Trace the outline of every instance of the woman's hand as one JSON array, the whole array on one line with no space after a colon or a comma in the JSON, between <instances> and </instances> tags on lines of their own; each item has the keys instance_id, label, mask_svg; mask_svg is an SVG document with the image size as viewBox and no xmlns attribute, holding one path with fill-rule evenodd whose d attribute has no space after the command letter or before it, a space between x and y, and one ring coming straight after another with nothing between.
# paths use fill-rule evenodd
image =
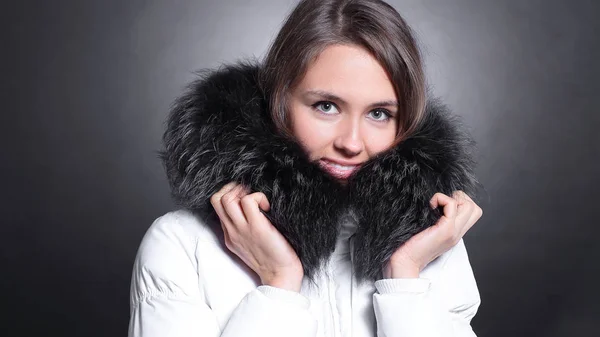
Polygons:
<instances>
[{"instance_id":1,"label":"woman's hand","mask_svg":"<svg viewBox=\"0 0 600 337\"><path fill-rule=\"evenodd\" d=\"M403 245L394 252L384 270L384 278L418 278L421 270L437 257L456 245L465 234L483 214L482 209L474 203L471 198L461 191L455 191L452 198L441 193L436 193L430 202L432 208L443 207L443 215L436 224L426 229L412 237Z\"/></svg>"},{"instance_id":2,"label":"woman's hand","mask_svg":"<svg viewBox=\"0 0 600 337\"><path fill-rule=\"evenodd\" d=\"M227 248L234 253L260 277L262 284L299 292L304 274L302 265L297 255L288 242L259 210L267 211L271 208L269 202L264 194L259 192L249 194L246 188L236 183L229 183L211 197L210 201L221 221Z\"/></svg>"}]
</instances>

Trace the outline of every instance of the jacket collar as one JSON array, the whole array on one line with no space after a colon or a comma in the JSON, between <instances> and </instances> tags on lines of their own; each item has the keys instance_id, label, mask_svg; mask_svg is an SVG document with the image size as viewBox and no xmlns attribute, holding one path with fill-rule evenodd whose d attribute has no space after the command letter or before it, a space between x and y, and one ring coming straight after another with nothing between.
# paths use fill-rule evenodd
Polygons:
<instances>
[{"instance_id":1,"label":"jacket collar","mask_svg":"<svg viewBox=\"0 0 600 337\"><path fill-rule=\"evenodd\" d=\"M264 192L271 204L271 210L264 214L288 241L298 254L308 278L312 280L334 250L340 229L340 220L350 211L358 225L353 238L353 263L356 277L360 281L380 279L382 268L395 250L413 235L434 224L441 215L440 210L430 209L429 200L437 191L451 196L453 191L462 190L472 196L478 184L474 174L474 164L470 151L474 143L457 119L439 100L431 99L427 103L425 119L417 133L395 147L366 162L344 186L332 179L315 164L310 162L298 144L277 134L267 109L267 103L257 84L259 65L251 63L237 63L206 73L191 84L186 92L176 100L169 114L167 128L163 137L165 149L160 151L174 199L180 206L199 212L209 221L219 222L208 199L227 182L235 181L249 187L252 192Z\"/></svg>"}]
</instances>

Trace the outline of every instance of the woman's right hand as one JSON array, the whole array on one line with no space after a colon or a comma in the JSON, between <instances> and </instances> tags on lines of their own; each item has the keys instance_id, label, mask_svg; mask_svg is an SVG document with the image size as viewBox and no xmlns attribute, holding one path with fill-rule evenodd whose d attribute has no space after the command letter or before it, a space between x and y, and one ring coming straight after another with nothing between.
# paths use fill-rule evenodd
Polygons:
<instances>
[{"instance_id":1,"label":"woman's right hand","mask_svg":"<svg viewBox=\"0 0 600 337\"><path fill-rule=\"evenodd\" d=\"M226 185L210 198L211 203L220 219L227 248L234 253L260 277L262 284L299 292L304 274L302 265L297 255L289 243L283 236L259 210L268 211L271 207L264 193L258 192L249 194L247 189L241 185L233 182Z\"/></svg>"}]
</instances>

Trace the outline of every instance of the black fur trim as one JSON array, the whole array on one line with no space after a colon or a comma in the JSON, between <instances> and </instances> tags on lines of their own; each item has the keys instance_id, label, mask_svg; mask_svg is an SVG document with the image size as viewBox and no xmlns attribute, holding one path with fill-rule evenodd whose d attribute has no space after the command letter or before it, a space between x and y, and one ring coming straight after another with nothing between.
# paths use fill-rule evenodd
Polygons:
<instances>
[{"instance_id":1,"label":"black fur trim","mask_svg":"<svg viewBox=\"0 0 600 337\"><path fill-rule=\"evenodd\" d=\"M474 165L470 151L474 143L458 121L440 101L430 100L427 106L426 119L416 135L365 163L349 181L346 186L342 186L308 159L300 145L277 134L267 109L267 103L257 84L258 64L239 62L214 71L206 72L190 85L186 93L177 99L171 110L163 139L165 148L160 152L175 201L181 206L198 212L211 219L216 219L209 198L228 182L235 181L249 187L252 192L260 191L266 194L272 209L265 214L296 251L303 265L307 277L312 280L334 250L339 231L340 220L347 211L353 210L359 224L354 237L354 267L358 281L379 279L384 264L395 250L413 235L434 224L442 213L429 207L429 200L438 191L449 195L456 190L463 190L472 197L478 184L473 173Z\"/></svg>"}]
</instances>

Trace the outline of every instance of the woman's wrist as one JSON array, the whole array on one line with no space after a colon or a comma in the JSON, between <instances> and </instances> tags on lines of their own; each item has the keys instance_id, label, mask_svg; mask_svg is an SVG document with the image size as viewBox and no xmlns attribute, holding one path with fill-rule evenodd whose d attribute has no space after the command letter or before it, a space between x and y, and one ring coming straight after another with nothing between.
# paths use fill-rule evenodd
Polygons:
<instances>
[{"instance_id":1,"label":"woman's wrist","mask_svg":"<svg viewBox=\"0 0 600 337\"><path fill-rule=\"evenodd\" d=\"M415 266L405 265L401 265L399 266L391 266L390 269L389 274L389 278L419 278L420 270L421 269Z\"/></svg>"},{"instance_id":2,"label":"woman's wrist","mask_svg":"<svg viewBox=\"0 0 600 337\"><path fill-rule=\"evenodd\" d=\"M262 284L282 289L298 292L300 292L301 287L302 279L294 278L275 278L273 279L262 279Z\"/></svg>"},{"instance_id":3,"label":"woman's wrist","mask_svg":"<svg viewBox=\"0 0 600 337\"><path fill-rule=\"evenodd\" d=\"M262 284L279 288L293 291L300 292L302 282L304 274L302 269L295 269L292 271L287 271L283 273L274 273L265 276L261 276L261 280Z\"/></svg>"},{"instance_id":4,"label":"woman's wrist","mask_svg":"<svg viewBox=\"0 0 600 337\"><path fill-rule=\"evenodd\" d=\"M384 270L384 278L392 279L403 278L419 278L420 273L421 269L418 265L409 261L390 261Z\"/></svg>"},{"instance_id":5,"label":"woman's wrist","mask_svg":"<svg viewBox=\"0 0 600 337\"><path fill-rule=\"evenodd\" d=\"M417 261L404 255L399 255L392 258L388 263L384 271L384 278L419 278L420 272L422 268L418 261Z\"/></svg>"}]
</instances>

